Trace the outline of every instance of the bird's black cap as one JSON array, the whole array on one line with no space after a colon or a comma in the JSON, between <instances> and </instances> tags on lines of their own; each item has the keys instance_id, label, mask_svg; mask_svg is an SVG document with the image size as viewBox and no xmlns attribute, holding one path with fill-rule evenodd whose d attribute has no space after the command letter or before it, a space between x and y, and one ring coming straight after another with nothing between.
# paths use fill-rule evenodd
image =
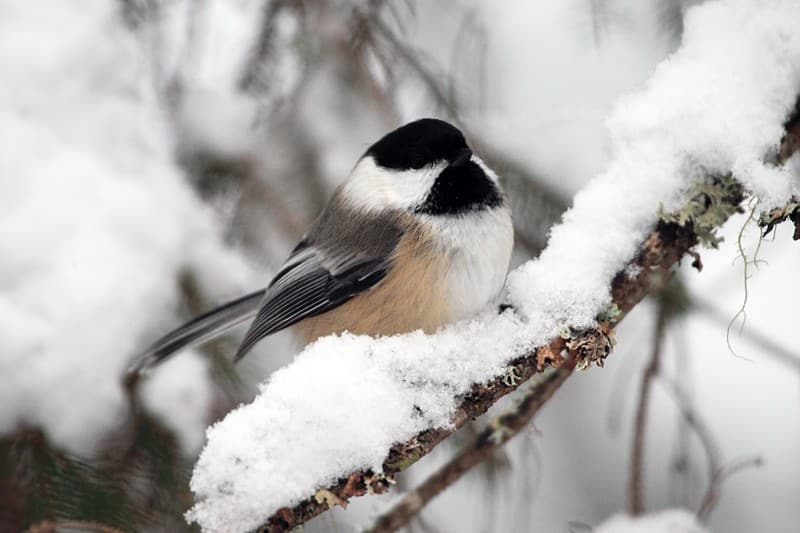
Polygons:
<instances>
[{"instance_id":1,"label":"bird's black cap","mask_svg":"<svg viewBox=\"0 0 800 533\"><path fill-rule=\"evenodd\" d=\"M442 120L431 118L424 118L409 123L387 134L369 148L365 154L373 157L378 165L387 169L400 170L418 169L434 163L446 161L452 162L462 158L468 149L464 136L458 128Z\"/></svg>"}]
</instances>

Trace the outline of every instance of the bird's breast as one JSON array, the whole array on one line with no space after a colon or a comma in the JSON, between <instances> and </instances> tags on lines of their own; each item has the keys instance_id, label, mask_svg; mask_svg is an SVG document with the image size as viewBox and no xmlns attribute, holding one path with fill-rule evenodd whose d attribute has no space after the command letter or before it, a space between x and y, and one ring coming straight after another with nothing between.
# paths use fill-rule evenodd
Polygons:
<instances>
[{"instance_id":1,"label":"bird's breast","mask_svg":"<svg viewBox=\"0 0 800 533\"><path fill-rule=\"evenodd\" d=\"M448 258L448 266L440 283L446 287L448 306L451 311L452 320L459 320L471 316L480 311L498 295L504 285L509 265L513 244L513 230L510 213L507 207L503 207L475 212L463 217L450 217L432 218L427 222L433 226L437 242Z\"/></svg>"}]
</instances>

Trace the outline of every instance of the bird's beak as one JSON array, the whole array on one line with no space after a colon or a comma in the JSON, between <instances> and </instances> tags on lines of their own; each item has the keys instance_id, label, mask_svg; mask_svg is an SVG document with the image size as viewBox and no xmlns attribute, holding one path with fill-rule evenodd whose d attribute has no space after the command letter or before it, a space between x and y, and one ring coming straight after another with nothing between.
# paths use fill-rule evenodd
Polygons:
<instances>
[{"instance_id":1,"label":"bird's beak","mask_svg":"<svg viewBox=\"0 0 800 533\"><path fill-rule=\"evenodd\" d=\"M468 162L472 156L472 152L469 148L465 148L458 151L456 156L450 164L449 166L454 167L458 167L462 166Z\"/></svg>"}]
</instances>

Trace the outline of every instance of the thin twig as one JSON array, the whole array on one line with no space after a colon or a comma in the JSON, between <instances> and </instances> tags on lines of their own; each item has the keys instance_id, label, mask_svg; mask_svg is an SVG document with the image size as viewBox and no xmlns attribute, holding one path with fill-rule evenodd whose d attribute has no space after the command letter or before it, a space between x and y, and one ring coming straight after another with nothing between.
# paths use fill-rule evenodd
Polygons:
<instances>
[{"instance_id":1,"label":"thin twig","mask_svg":"<svg viewBox=\"0 0 800 533\"><path fill-rule=\"evenodd\" d=\"M760 456L756 456L738 460L717 469L711 479L709 485L697 514L698 518L701 522L706 522L721 496L721 485L728 479L735 474L752 467L760 467L763 462Z\"/></svg>"},{"instance_id":2,"label":"thin twig","mask_svg":"<svg viewBox=\"0 0 800 533\"><path fill-rule=\"evenodd\" d=\"M719 448L708 426L698 417L682 394L677 383L660 375L661 380L680 410L689 427L693 430L706 453L708 464L707 470L708 480L708 486L703 496L697 512L698 519L705 523L721 497L723 484L733 475L740 472L746 468L761 466L763 461L759 455L733 461L727 464L721 464Z\"/></svg>"},{"instance_id":3,"label":"thin twig","mask_svg":"<svg viewBox=\"0 0 800 533\"><path fill-rule=\"evenodd\" d=\"M653 347L650 359L643 375L635 419L633 437L628 494L628 512L634 516L642 514L645 510L644 501L643 474L645 443L645 436L647 421L647 412L649 405L652 385L660 370L664 339L668 320L666 304L662 298L658 304L653 340Z\"/></svg>"},{"instance_id":4,"label":"thin twig","mask_svg":"<svg viewBox=\"0 0 800 533\"><path fill-rule=\"evenodd\" d=\"M273 53L275 22L282 10L290 6L286 0L265 1L260 24L260 30L249 56L246 61L238 82L239 88L244 91L252 91L261 78L261 70L268 56Z\"/></svg>"},{"instance_id":5,"label":"thin twig","mask_svg":"<svg viewBox=\"0 0 800 533\"><path fill-rule=\"evenodd\" d=\"M566 380L573 372L575 359L557 368L550 368L527 390L516 405L495 419L477 435L473 442L411 492L406 493L403 498L387 512L377 519L373 526L366 531L370 533L387 533L395 531L408 523L432 499L454 483L473 467L488 458L522 430L544 404Z\"/></svg>"},{"instance_id":6,"label":"thin twig","mask_svg":"<svg viewBox=\"0 0 800 533\"><path fill-rule=\"evenodd\" d=\"M659 380L674 401L686 423L696 435L706 455L707 461L707 469L708 485L698 508L697 515L699 520L705 523L721 497L723 484L733 475L748 467L761 465L762 461L759 456L751 457L734 461L726 465L721 463L719 447L709 427L694 411L677 383L661 374Z\"/></svg>"},{"instance_id":7,"label":"thin twig","mask_svg":"<svg viewBox=\"0 0 800 533\"><path fill-rule=\"evenodd\" d=\"M707 463L707 475L709 485L706 492L718 493L720 489L713 486L716 477L716 473L722 469L719 447L709 427L697 414L692 408L687 399L682 393L678 384L661 374L659 379L681 413L683 419L696 436L706 455Z\"/></svg>"},{"instance_id":8,"label":"thin twig","mask_svg":"<svg viewBox=\"0 0 800 533\"><path fill-rule=\"evenodd\" d=\"M421 53L408 46L383 22L379 16L370 16L356 8L354 12L356 17L364 24L370 25L396 52L399 58L410 67L428 89L437 105L446 112L448 117L459 122L460 111L458 103L439 82L440 77L435 74L420 61Z\"/></svg>"},{"instance_id":9,"label":"thin twig","mask_svg":"<svg viewBox=\"0 0 800 533\"><path fill-rule=\"evenodd\" d=\"M670 471L673 477L670 487L673 493L672 502L683 508L689 508L691 458L690 453L690 441L693 430L691 422L684 414L683 410L679 409L677 415L677 427L675 443L670 464ZM675 388L675 393L687 407L693 407L691 371L692 358L689 353L686 328L675 324L676 320L673 318L671 330L674 346L674 365L676 376L674 380Z\"/></svg>"}]
</instances>

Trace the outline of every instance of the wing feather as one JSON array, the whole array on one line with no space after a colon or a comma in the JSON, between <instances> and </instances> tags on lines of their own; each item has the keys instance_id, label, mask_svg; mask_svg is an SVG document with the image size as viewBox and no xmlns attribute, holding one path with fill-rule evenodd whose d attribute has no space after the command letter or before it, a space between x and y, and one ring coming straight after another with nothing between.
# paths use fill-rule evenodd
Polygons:
<instances>
[{"instance_id":1,"label":"wing feather","mask_svg":"<svg viewBox=\"0 0 800 533\"><path fill-rule=\"evenodd\" d=\"M332 256L313 245L302 250L300 260L293 255L267 290L256 317L235 356L233 361L238 361L262 338L305 319L322 313L339 306L360 293L370 289L383 279L391 266L391 259L387 257L368 257L361 253Z\"/></svg>"}]
</instances>

